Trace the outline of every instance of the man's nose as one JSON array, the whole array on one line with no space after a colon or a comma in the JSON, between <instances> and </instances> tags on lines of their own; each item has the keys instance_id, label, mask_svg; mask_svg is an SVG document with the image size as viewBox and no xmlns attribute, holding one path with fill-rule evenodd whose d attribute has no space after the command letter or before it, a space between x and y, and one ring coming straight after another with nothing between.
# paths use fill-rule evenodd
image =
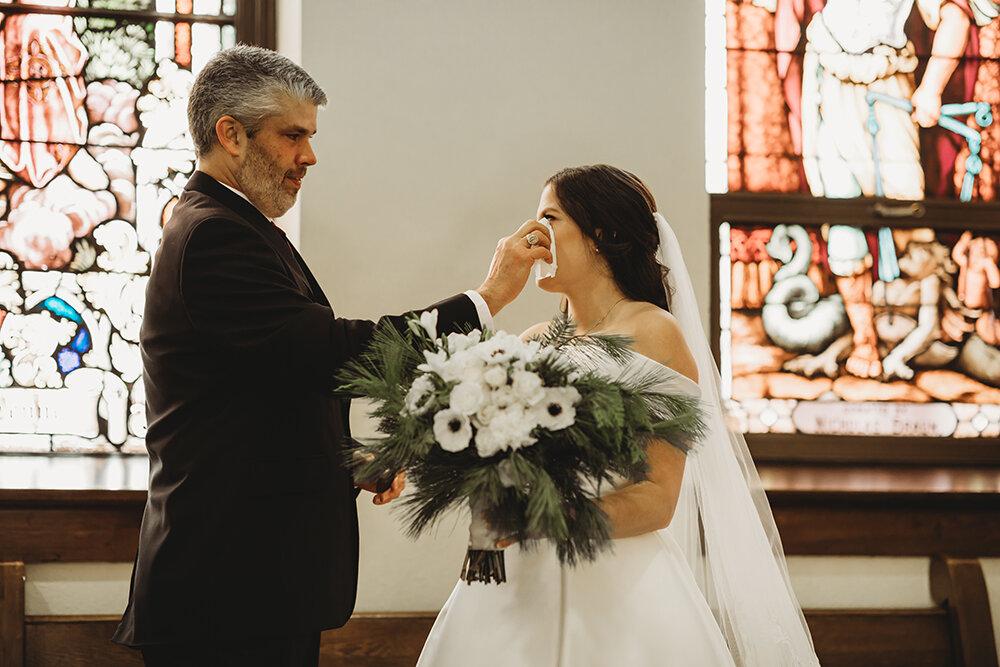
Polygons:
<instances>
[{"instance_id":1,"label":"man's nose","mask_svg":"<svg viewBox=\"0 0 1000 667\"><path fill-rule=\"evenodd\" d=\"M317 159L310 142L307 138L305 142L304 148L300 154L299 159L301 165L310 166L317 164Z\"/></svg>"}]
</instances>

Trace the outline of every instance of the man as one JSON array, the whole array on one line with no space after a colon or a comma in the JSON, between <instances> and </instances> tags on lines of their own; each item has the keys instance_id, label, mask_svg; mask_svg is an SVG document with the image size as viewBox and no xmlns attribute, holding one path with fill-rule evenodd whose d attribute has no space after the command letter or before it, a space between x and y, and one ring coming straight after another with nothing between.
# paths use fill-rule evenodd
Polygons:
<instances>
[{"instance_id":1,"label":"man","mask_svg":"<svg viewBox=\"0 0 1000 667\"><path fill-rule=\"evenodd\" d=\"M128 606L113 641L142 649L147 666L317 665L320 630L344 625L353 609L357 576L358 539L354 484L340 448L348 430L348 404L329 397L335 371L364 348L376 324L338 318L301 257L271 220L289 210L315 157L309 144L325 94L303 69L273 51L243 46L220 52L199 74L190 96L187 114L200 163L166 225L148 286L141 338L147 406L150 484ZM524 242L526 224L518 234L500 242L486 281L479 289L437 303L439 330L491 324L491 315L520 293L534 260L551 258L547 249ZM403 482L398 477L391 489L374 497L378 505L399 495ZM385 319L386 325L404 326L399 317ZM549 239L538 230L542 247Z\"/></svg>"}]
</instances>

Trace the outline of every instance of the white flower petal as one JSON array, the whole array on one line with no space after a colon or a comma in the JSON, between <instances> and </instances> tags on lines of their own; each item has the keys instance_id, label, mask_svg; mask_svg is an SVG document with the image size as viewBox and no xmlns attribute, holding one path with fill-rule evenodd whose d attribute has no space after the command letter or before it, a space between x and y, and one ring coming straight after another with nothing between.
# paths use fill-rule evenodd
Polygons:
<instances>
[{"instance_id":1,"label":"white flower petal","mask_svg":"<svg viewBox=\"0 0 1000 667\"><path fill-rule=\"evenodd\" d=\"M429 311L425 311L420 314L420 323L432 341L437 339L437 329L438 313L437 308Z\"/></svg>"},{"instance_id":2,"label":"white flower petal","mask_svg":"<svg viewBox=\"0 0 1000 667\"><path fill-rule=\"evenodd\" d=\"M471 426L468 417L454 410L446 409L437 413L434 418L434 433L436 441L445 450L451 452L459 452L468 447L472 434Z\"/></svg>"}]
</instances>

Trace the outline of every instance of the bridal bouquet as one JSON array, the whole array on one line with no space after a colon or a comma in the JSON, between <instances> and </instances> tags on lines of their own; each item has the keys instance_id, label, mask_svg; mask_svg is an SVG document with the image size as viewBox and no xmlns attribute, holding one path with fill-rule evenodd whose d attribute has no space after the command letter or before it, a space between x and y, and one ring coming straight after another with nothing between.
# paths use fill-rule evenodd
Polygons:
<instances>
[{"instance_id":1,"label":"bridal bouquet","mask_svg":"<svg viewBox=\"0 0 1000 667\"><path fill-rule=\"evenodd\" d=\"M587 360L605 356L622 363L631 355L624 338L609 336L574 337L575 326L567 317L556 318L542 338L526 342L504 331L436 334L436 310L411 319L404 333L390 327L379 328L365 354L346 366L339 378L343 394L373 399L382 437L352 450L366 460L355 473L364 479L405 470L414 489L403 501L410 535L416 537L448 511L468 502L472 509L469 547L461 577L467 581L505 581L503 552L494 546L500 537L514 538L527 548L543 538L554 540L561 562L573 565L580 559L592 560L611 543L607 517L593 501L594 489L618 476L641 480L647 469L644 446L650 437L663 438L686 449L700 435L702 424L697 398L651 391L659 379L655 372L630 382L612 380L588 368Z\"/></svg>"}]
</instances>

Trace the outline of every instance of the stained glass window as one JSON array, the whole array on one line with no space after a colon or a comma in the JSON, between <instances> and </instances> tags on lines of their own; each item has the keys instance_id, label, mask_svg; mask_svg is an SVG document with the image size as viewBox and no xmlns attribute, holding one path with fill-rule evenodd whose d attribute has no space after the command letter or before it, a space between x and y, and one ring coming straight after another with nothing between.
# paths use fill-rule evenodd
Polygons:
<instances>
[{"instance_id":1,"label":"stained glass window","mask_svg":"<svg viewBox=\"0 0 1000 667\"><path fill-rule=\"evenodd\" d=\"M720 226L721 324L724 385L737 425L746 433L993 438L1000 436L1000 324L996 312L1000 273L997 268L999 233L908 227L858 227L846 225L779 224L724 224Z\"/></svg>"},{"instance_id":2,"label":"stained glass window","mask_svg":"<svg viewBox=\"0 0 1000 667\"><path fill-rule=\"evenodd\" d=\"M0 0L0 46L2 57L0 124L0 452L144 452L145 416L138 337L146 283L163 224L195 165L195 155L186 127L186 98L195 75L212 54L236 42L236 0Z\"/></svg>"},{"instance_id":3,"label":"stained glass window","mask_svg":"<svg viewBox=\"0 0 1000 667\"><path fill-rule=\"evenodd\" d=\"M706 31L707 184L709 191L802 192L833 198L872 196L912 200L943 198L967 201L997 201L1000 197L1000 8L999 0L708 0Z\"/></svg>"}]
</instances>

